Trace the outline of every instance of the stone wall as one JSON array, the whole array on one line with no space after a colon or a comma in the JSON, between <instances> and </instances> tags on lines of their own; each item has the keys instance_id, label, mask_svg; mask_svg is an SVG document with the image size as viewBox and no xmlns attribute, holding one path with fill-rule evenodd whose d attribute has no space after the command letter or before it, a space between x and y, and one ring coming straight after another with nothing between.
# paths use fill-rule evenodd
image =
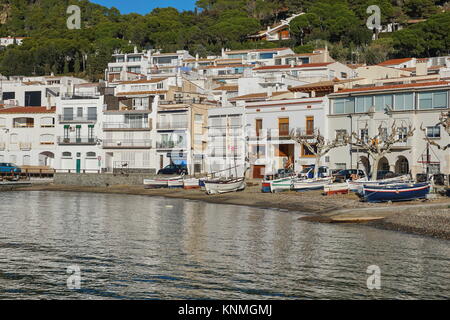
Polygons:
<instances>
[{"instance_id":1,"label":"stone wall","mask_svg":"<svg viewBox=\"0 0 450 320\"><path fill-rule=\"evenodd\" d=\"M59 173L54 174L54 184L67 185L84 186L101 187L117 185L143 185L143 180L145 179L152 178L156 175L150 174L110 174L106 173L102 174L79 174Z\"/></svg>"}]
</instances>

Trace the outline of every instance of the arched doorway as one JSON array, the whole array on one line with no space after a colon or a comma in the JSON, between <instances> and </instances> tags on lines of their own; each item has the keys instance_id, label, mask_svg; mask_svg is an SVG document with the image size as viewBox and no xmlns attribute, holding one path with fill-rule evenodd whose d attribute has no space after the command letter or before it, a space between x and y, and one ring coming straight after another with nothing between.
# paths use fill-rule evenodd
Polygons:
<instances>
[{"instance_id":1,"label":"arched doorway","mask_svg":"<svg viewBox=\"0 0 450 320\"><path fill-rule=\"evenodd\" d=\"M55 155L51 152L43 152L39 154L39 166L43 166L53 168L54 156Z\"/></svg>"},{"instance_id":2,"label":"arched doorway","mask_svg":"<svg viewBox=\"0 0 450 320\"><path fill-rule=\"evenodd\" d=\"M380 159L378 165L378 171L389 171L390 169L389 161L385 158L387 157L384 157Z\"/></svg>"},{"instance_id":3,"label":"arched doorway","mask_svg":"<svg viewBox=\"0 0 450 320\"><path fill-rule=\"evenodd\" d=\"M408 174L409 172L409 163L405 156L399 156L396 162L395 167L395 173L398 174Z\"/></svg>"},{"instance_id":4,"label":"arched doorway","mask_svg":"<svg viewBox=\"0 0 450 320\"><path fill-rule=\"evenodd\" d=\"M365 171L368 175L370 173L371 169L370 161L369 161L368 157L364 156L361 156L360 159L360 165L362 165L362 168L359 168Z\"/></svg>"}]
</instances>

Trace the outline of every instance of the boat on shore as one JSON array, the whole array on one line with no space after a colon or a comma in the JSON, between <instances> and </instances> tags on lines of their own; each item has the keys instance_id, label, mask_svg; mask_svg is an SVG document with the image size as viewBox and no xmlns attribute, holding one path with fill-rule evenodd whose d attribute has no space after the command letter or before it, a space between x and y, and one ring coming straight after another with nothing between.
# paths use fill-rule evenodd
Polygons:
<instances>
[{"instance_id":1,"label":"boat on shore","mask_svg":"<svg viewBox=\"0 0 450 320\"><path fill-rule=\"evenodd\" d=\"M349 192L349 188L347 183L337 183L333 184L329 184L324 186L324 193L327 195L346 194L350 193Z\"/></svg>"},{"instance_id":2,"label":"boat on shore","mask_svg":"<svg viewBox=\"0 0 450 320\"><path fill-rule=\"evenodd\" d=\"M316 179L296 180L294 180L292 186L292 190L299 192L317 190L323 190L325 186L331 183L332 182L332 178L320 178Z\"/></svg>"},{"instance_id":3,"label":"boat on shore","mask_svg":"<svg viewBox=\"0 0 450 320\"><path fill-rule=\"evenodd\" d=\"M200 183L200 179L192 178L188 178L190 179L185 179L183 182L183 188L187 190L194 189L199 189L201 188Z\"/></svg>"},{"instance_id":4,"label":"boat on shore","mask_svg":"<svg viewBox=\"0 0 450 320\"><path fill-rule=\"evenodd\" d=\"M220 194L240 191L245 190L246 186L245 178L235 178L237 179L230 178L232 179L216 180L205 180L205 187L207 194L211 195L216 194Z\"/></svg>"},{"instance_id":5,"label":"boat on shore","mask_svg":"<svg viewBox=\"0 0 450 320\"><path fill-rule=\"evenodd\" d=\"M183 176L179 176L177 177L170 178L150 179L144 179L143 183L145 188L148 189L168 188L169 186L169 182L171 182L171 185L174 186L178 183L179 183L180 178L182 183Z\"/></svg>"},{"instance_id":6,"label":"boat on shore","mask_svg":"<svg viewBox=\"0 0 450 320\"><path fill-rule=\"evenodd\" d=\"M412 184L405 183L395 184L377 185L364 185L362 195L365 201L373 203L382 202L409 201L419 199L424 199L430 193L431 187L431 183L425 182L427 183L410 183Z\"/></svg>"},{"instance_id":7,"label":"boat on shore","mask_svg":"<svg viewBox=\"0 0 450 320\"><path fill-rule=\"evenodd\" d=\"M357 193L362 194L364 185L365 186L374 186L390 184L399 183L410 183L411 179L409 175L405 175L397 177L396 177L379 180L369 180L366 178L364 178L356 180L347 180L348 188L349 190Z\"/></svg>"},{"instance_id":8,"label":"boat on shore","mask_svg":"<svg viewBox=\"0 0 450 320\"><path fill-rule=\"evenodd\" d=\"M179 178L181 179L168 180L168 188L173 189L178 188L182 188L184 187L184 183L183 178Z\"/></svg>"}]
</instances>

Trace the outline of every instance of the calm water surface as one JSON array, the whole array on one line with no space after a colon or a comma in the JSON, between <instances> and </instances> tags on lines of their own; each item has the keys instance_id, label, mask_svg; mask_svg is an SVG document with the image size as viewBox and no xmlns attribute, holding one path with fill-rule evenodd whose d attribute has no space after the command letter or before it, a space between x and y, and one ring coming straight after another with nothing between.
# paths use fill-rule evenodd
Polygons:
<instances>
[{"instance_id":1,"label":"calm water surface","mask_svg":"<svg viewBox=\"0 0 450 320\"><path fill-rule=\"evenodd\" d=\"M33 298L57 299L64 298L104 299L301 299L436 298L449 298L450 276L450 242L353 225L326 225L297 221L299 214L276 211L151 197L79 193L33 192L0 192L2 203L0 210L0 298ZM377 265L382 269L381 290L368 291L366 268L371 265ZM70 290L67 286L67 266L79 265L82 280L80 290Z\"/></svg>"}]
</instances>

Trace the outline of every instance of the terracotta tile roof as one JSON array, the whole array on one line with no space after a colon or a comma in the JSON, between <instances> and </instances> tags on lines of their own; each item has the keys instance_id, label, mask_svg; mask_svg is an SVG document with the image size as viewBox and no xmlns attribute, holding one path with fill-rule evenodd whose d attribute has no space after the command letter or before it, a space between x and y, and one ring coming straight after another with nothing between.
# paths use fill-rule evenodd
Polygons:
<instances>
[{"instance_id":1,"label":"terracotta tile roof","mask_svg":"<svg viewBox=\"0 0 450 320\"><path fill-rule=\"evenodd\" d=\"M332 87L335 85L352 82L357 81L363 79L361 78L353 78L355 79L350 79L342 80L336 79L327 81L323 81L312 83L310 83L303 85L292 87L288 90L293 91L298 91L316 88L325 87Z\"/></svg>"},{"instance_id":2,"label":"terracotta tile roof","mask_svg":"<svg viewBox=\"0 0 450 320\"><path fill-rule=\"evenodd\" d=\"M400 59L393 59L382 62L377 65L382 66L396 65L407 62L413 59L414 58L404 58Z\"/></svg>"},{"instance_id":3,"label":"terracotta tile roof","mask_svg":"<svg viewBox=\"0 0 450 320\"><path fill-rule=\"evenodd\" d=\"M233 99L229 99L230 101L245 100L243 101L250 100L256 100L265 99L269 97L267 92L262 92L264 93L256 93L244 95L232 98ZM283 94L290 93L290 91L281 91L277 92L274 92L273 91L272 96L278 96Z\"/></svg>"},{"instance_id":4,"label":"terracotta tile roof","mask_svg":"<svg viewBox=\"0 0 450 320\"><path fill-rule=\"evenodd\" d=\"M444 81L433 81L431 82L423 82L419 83L403 84L393 85L377 86L360 88L348 89L341 90L336 93L364 92L367 91L380 91L393 89L397 89L422 87L443 86L450 85L450 82Z\"/></svg>"},{"instance_id":5,"label":"terracotta tile roof","mask_svg":"<svg viewBox=\"0 0 450 320\"><path fill-rule=\"evenodd\" d=\"M10 107L12 108L5 107L7 108L0 109L0 113L5 114L19 114L40 113L55 113L56 109L56 107L51 107L51 109L47 111L47 107Z\"/></svg>"},{"instance_id":6,"label":"terracotta tile roof","mask_svg":"<svg viewBox=\"0 0 450 320\"><path fill-rule=\"evenodd\" d=\"M238 85L223 85L214 89L212 90L215 91L238 91L239 87Z\"/></svg>"},{"instance_id":7,"label":"terracotta tile roof","mask_svg":"<svg viewBox=\"0 0 450 320\"><path fill-rule=\"evenodd\" d=\"M295 68L293 69L300 68L307 68L324 67L334 63L335 62L328 62L324 63L313 63L297 65L293 66L289 65L281 65L269 66L265 66L254 68L254 70L271 70L284 69L288 69Z\"/></svg>"},{"instance_id":8,"label":"terracotta tile roof","mask_svg":"<svg viewBox=\"0 0 450 320\"><path fill-rule=\"evenodd\" d=\"M257 52L275 52L280 51L287 50L290 48L270 48L266 49L253 49L241 50L225 51L225 54L236 54L240 53Z\"/></svg>"},{"instance_id":9,"label":"terracotta tile roof","mask_svg":"<svg viewBox=\"0 0 450 320\"><path fill-rule=\"evenodd\" d=\"M122 81L118 83L120 84L133 84L150 83L157 83L167 79L168 78L159 78L155 79L148 79L150 80L144 79L138 80L126 81Z\"/></svg>"}]
</instances>

